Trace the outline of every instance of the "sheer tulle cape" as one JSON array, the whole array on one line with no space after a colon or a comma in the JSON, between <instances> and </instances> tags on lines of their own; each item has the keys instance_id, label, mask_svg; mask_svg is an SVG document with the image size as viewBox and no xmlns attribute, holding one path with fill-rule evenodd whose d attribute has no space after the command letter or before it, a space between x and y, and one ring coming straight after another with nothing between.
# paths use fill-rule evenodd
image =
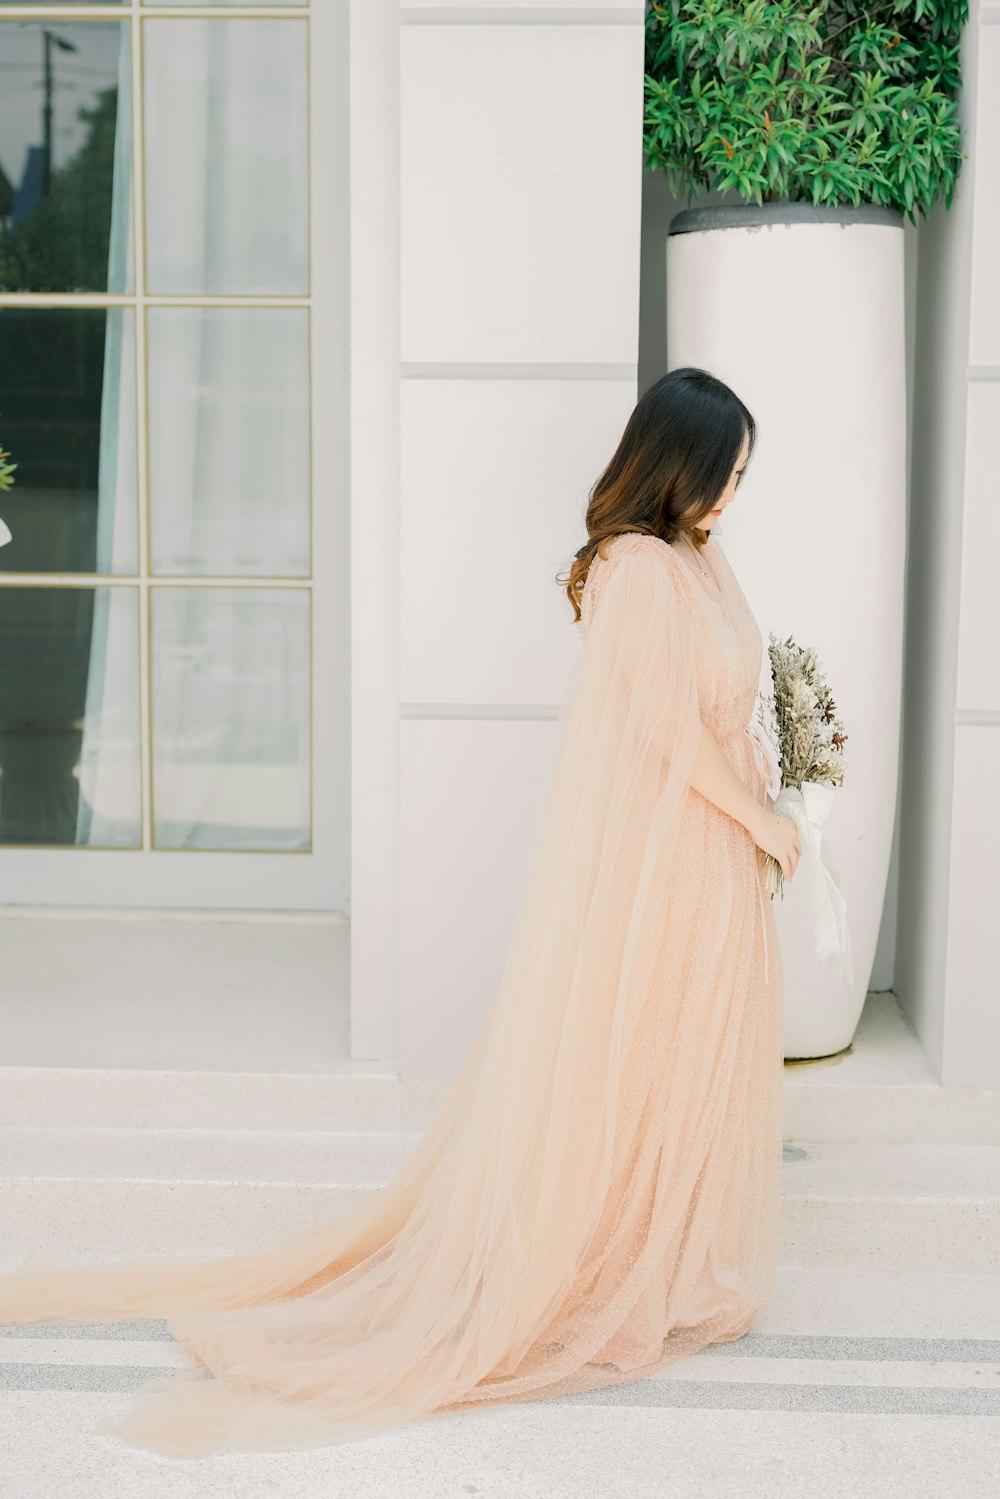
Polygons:
<instances>
[{"instance_id":1,"label":"sheer tulle cape","mask_svg":"<svg viewBox=\"0 0 1000 1499\"><path fill-rule=\"evenodd\" d=\"M365 1205L343 1218L256 1252L203 1260L59 1265L33 1255L0 1281L0 1323L89 1322L160 1315L195 1364L142 1384L125 1414L101 1421L95 1429L174 1456L333 1445L438 1411L582 1390L630 1379L712 1342L740 1336L770 1292L774 1204L764 1188L748 1210L747 1177L772 1171L756 1155L738 1082L774 1042L762 1029L742 1029L696 980L703 971L717 984L754 962L752 926L744 920L727 969L704 932L672 936L664 912L680 880L678 841L701 732L694 623L663 543L631 538L600 563L602 586L563 707L499 991L455 1082L404 1168ZM709 965L693 963L694 943L708 940ZM733 1054L749 1047L740 1073ZM740 843L745 869L754 856Z\"/></svg>"}]
</instances>

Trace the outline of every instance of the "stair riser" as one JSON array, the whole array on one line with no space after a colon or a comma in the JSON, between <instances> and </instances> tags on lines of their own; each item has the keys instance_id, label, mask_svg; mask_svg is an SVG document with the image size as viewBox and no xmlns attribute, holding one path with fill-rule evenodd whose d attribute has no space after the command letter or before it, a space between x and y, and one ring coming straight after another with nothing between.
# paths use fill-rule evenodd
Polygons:
<instances>
[{"instance_id":1,"label":"stair riser","mask_svg":"<svg viewBox=\"0 0 1000 1499\"><path fill-rule=\"evenodd\" d=\"M372 1187L54 1180L0 1182L1 1252L5 1260L34 1251L82 1261L104 1258L235 1253L265 1247L323 1222L334 1221L371 1196ZM782 1203L781 1261L820 1266L866 1265L895 1270L1000 1271L1000 1202L914 1202L875 1198L845 1200L786 1195Z\"/></svg>"}]
</instances>

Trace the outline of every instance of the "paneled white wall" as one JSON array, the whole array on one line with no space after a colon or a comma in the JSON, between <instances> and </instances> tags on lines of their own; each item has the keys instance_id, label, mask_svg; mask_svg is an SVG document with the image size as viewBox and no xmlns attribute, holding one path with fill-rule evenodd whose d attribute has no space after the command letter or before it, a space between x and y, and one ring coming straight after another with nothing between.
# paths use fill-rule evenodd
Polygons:
<instances>
[{"instance_id":1,"label":"paneled white wall","mask_svg":"<svg viewBox=\"0 0 1000 1499\"><path fill-rule=\"evenodd\" d=\"M526 371L510 378L406 378L402 390L401 578L401 695L405 704L552 705L578 644L568 600L555 578L587 535L581 527L586 492L616 446L635 400L633 377L536 379Z\"/></svg>"},{"instance_id":2,"label":"paneled white wall","mask_svg":"<svg viewBox=\"0 0 1000 1499\"><path fill-rule=\"evenodd\" d=\"M585 492L610 453L637 395L643 5L444 3L351 0L352 152L352 1039L355 1058L398 1060L404 1076L452 1075L495 996L562 697L580 637L554 579L582 538ZM899 819L899 898L895 986L945 1083L1000 1085L1000 1018L991 942L999 867L1000 691L997 660L997 491L991 445L1000 409L1000 197L990 153L975 148L1000 132L1000 9L974 3L963 46L966 162L952 210L937 209L920 233L908 582L904 762Z\"/></svg>"},{"instance_id":3,"label":"paneled white wall","mask_svg":"<svg viewBox=\"0 0 1000 1499\"><path fill-rule=\"evenodd\" d=\"M567 599L555 580L583 539L586 492L612 452L636 398L641 180L642 8L554 7L450 6L451 16L403 5L400 55L401 351L400 621L401 629L401 1072L418 1077L452 1075L495 997L555 726L554 715L580 644Z\"/></svg>"},{"instance_id":4,"label":"paneled white wall","mask_svg":"<svg viewBox=\"0 0 1000 1499\"><path fill-rule=\"evenodd\" d=\"M404 24L401 39L401 353L405 363L637 363L638 248L641 184L642 33L637 6L635 23L584 24L568 9L561 24Z\"/></svg>"},{"instance_id":5,"label":"paneled white wall","mask_svg":"<svg viewBox=\"0 0 1000 1499\"><path fill-rule=\"evenodd\" d=\"M967 396L964 498L962 529L958 655L957 706L960 713L992 713L1000 725L1000 610L998 606L997 560L1000 556L1000 453L997 448L1000 431L1000 319L998 315L992 369L986 360L975 362ZM995 268L976 277L974 266L973 288L978 281L996 281ZM991 248L1000 267L1000 232ZM992 125L1000 131L1000 97ZM997 49L997 82L1000 86L1000 45ZM1000 44L1000 26L993 29ZM1000 896L1000 879L993 888Z\"/></svg>"},{"instance_id":6,"label":"paneled white wall","mask_svg":"<svg viewBox=\"0 0 1000 1499\"><path fill-rule=\"evenodd\" d=\"M939 206L920 232L918 334L909 555L907 669L904 697L904 755L896 973L899 996L946 1085L1000 1088L1000 1006L994 947L1000 874L1000 597L995 576L1000 545L1000 483L997 479L996 438L1000 412L1000 193L993 148L1000 131L1000 9L973 2L963 41L962 117L966 158L950 212Z\"/></svg>"},{"instance_id":7,"label":"paneled white wall","mask_svg":"<svg viewBox=\"0 0 1000 1499\"><path fill-rule=\"evenodd\" d=\"M1000 137L1000 7L979 11L975 142L971 261L969 350L955 710L955 761L943 1047L943 1078L946 1082L1000 1088L1000 982L996 959L996 915L1000 889L1000 591L996 580L1000 549L1000 484L997 449L1000 414L1000 187L993 146Z\"/></svg>"},{"instance_id":8,"label":"paneled white wall","mask_svg":"<svg viewBox=\"0 0 1000 1499\"><path fill-rule=\"evenodd\" d=\"M368 161L383 179L355 193L355 267L374 322L374 280L358 261L372 235L393 236L391 191L398 201L398 362L393 392L382 353L382 454L373 451L374 406L357 411L364 454L354 472L356 628L370 631L354 652L355 874L352 916L353 1054L397 1060L403 1077L452 1076L496 996L564 695L582 644L566 595L555 581L584 539L586 494L619 440L637 393L643 31L643 4L399 5L394 36L357 0L357 47L379 32L389 60L398 51L398 174L392 148L378 166L364 130L386 121L355 95L356 180ZM391 489L385 449L395 453L399 485Z\"/></svg>"}]
</instances>

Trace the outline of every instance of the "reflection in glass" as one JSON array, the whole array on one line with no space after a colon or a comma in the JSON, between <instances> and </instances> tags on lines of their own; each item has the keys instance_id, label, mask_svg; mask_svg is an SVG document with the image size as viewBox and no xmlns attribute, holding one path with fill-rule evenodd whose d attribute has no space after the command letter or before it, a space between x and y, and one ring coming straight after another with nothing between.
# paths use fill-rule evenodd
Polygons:
<instances>
[{"instance_id":1,"label":"reflection in glass","mask_svg":"<svg viewBox=\"0 0 1000 1499\"><path fill-rule=\"evenodd\" d=\"M18 464L15 486L4 496L2 513L13 539L0 550L0 572L94 572L114 575L138 572L134 360L134 315L131 308L46 308L18 306L0 308L0 415L4 447L15 453Z\"/></svg>"},{"instance_id":2,"label":"reflection in glass","mask_svg":"<svg viewBox=\"0 0 1000 1499\"><path fill-rule=\"evenodd\" d=\"M152 588L153 842L157 848L308 851L310 844L309 596L307 589L187 587L177 585Z\"/></svg>"},{"instance_id":3,"label":"reflection in glass","mask_svg":"<svg viewBox=\"0 0 1000 1499\"><path fill-rule=\"evenodd\" d=\"M131 102L129 22L41 20L0 19L0 291L128 293L132 291L131 197Z\"/></svg>"},{"instance_id":4,"label":"reflection in glass","mask_svg":"<svg viewBox=\"0 0 1000 1499\"><path fill-rule=\"evenodd\" d=\"M148 312L149 443L152 567L159 574L303 576L309 573L308 314L305 309L151 307Z\"/></svg>"},{"instance_id":5,"label":"reflection in glass","mask_svg":"<svg viewBox=\"0 0 1000 1499\"><path fill-rule=\"evenodd\" d=\"M191 19L175 17L144 20L147 265L148 288L152 294L304 294L308 293L307 130L307 28L304 19Z\"/></svg>"},{"instance_id":6,"label":"reflection in glass","mask_svg":"<svg viewBox=\"0 0 1000 1499\"><path fill-rule=\"evenodd\" d=\"M130 587L6 587L0 588L0 844L134 848L141 846L138 608L137 590Z\"/></svg>"}]
</instances>

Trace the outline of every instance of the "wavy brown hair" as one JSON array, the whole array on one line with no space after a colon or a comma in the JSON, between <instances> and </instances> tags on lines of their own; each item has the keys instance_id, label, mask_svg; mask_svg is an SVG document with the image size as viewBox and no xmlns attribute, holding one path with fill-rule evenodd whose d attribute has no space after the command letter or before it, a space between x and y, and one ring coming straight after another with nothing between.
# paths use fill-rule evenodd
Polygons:
<instances>
[{"instance_id":1,"label":"wavy brown hair","mask_svg":"<svg viewBox=\"0 0 1000 1499\"><path fill-rule=\"evenodd\" d=\"M616 451L590 491L586 514L588 541L577 551L568 575L557 575L556 581L565 588L577 621L581 616L580 601L589 568L602 543L625 531L651 534L672 545L683 531L699 546L707 543L711 534L697 523L714 508L739 457L744 435L748 435L748 461L756 440L756 423L749 409L723 381L700 367L678 367L664 375L641 396L628 421Z\"/></svg>"}]
</instances>

